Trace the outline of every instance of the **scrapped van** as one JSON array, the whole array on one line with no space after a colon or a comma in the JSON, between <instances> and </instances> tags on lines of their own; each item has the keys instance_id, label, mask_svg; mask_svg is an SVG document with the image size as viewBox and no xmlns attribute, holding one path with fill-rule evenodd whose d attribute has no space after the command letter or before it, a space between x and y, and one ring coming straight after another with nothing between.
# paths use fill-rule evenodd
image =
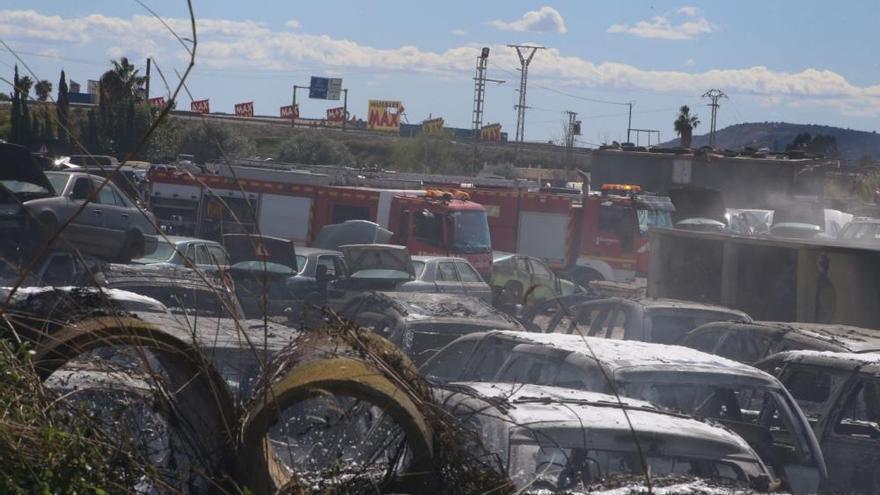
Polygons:
<instances>
[{"instance_id":1,"label":"scrapped van","mask_svg":"<svg viewBox=\"0 0 880 495\"><path fill-rule=\"evenodd\" d=\"M784 488L794 493L814 493L826 473L822 452L805 416L789 393L776 378L753 367L683 347L570 335L521 332L490 332L465 336L448 345L423 366L422 373L431 381L477 381L548 385L622 395L647 401L694 416L714 419L742 436L758 453Z\"/></svg>"},{"instance_id":2,"label":"scrapped van","mask_svg":"<svg viewBox=\"0 0 880 495\"><path fill-rule=\"evenodd\" d=\"M770 489L770 477L767 469L753 449L737 435L722 427L659 409L649 403L602 394L550 387L515 384L463 382L435 392L443 407L475 432L481 444L472 447L491 466L496 466L510 477L518 490L548 490L553 493L587 492L606 482L619 482L620 478L643 482L646 467L652 478L691 476L717 483L729 494L734 488L763 491ZM634 439L633 430L637 433L638 445ZM640 452L645 453L643 462Z\"/></svg>"},{"instance_id":3,"label":"scrapped van","mask_svg":"<svg viewBox=\"0 0 880 495\"><path fill-rule=\"evenodd\" d=\"M872 353L848 353L805 351L791 351L774 355L755 365L777 376L788 389L808 417L821 444L828 468L828 477L821 491L825 493L880 493L880 471L876 468L880 462L880 355Z\"/></svg>"}]
</instances>

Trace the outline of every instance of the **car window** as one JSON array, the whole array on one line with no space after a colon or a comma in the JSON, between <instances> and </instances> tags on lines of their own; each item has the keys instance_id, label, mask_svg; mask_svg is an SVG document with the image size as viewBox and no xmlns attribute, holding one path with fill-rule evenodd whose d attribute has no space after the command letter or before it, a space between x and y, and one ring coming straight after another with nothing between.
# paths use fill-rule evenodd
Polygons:
<instances>
[{"instance_id":1,"label":"car window","mask_svg":"<svg viewBox=\"0 0 880 495\"><path fill-rule=\"evenodd\" d=\"M746 363L753 363L761 359L769 346L769 341L760 337L750 332L730 332L716 352L720 356Z\"/></svg>"},{"instance_id":2,"label":"car window","mask_svg":"<svg viewBox=\"0 0 880 495\"><path fill-rule=\"evenodd\" d=\"M95 201L97 203L105 205L116 205L116 201L114 193L111 187L108 185L101 189ZM95 179L92 183L92 187L96 190L100 187L100 182Z\"/></svg>"},{"instance_id":3,"label":"car window","mask_svg":"<svg viewBox=\"0 0 880 495\"><path fill-rule=\"evenodd\" d=\"M868 379L860 379L855 388L848 398L844 408L837 421L834 428L835 435L856 439L869 440L880 440L880 380Z\"/></svg>"},{"instance_id":4,"label":"car window","mask_svg":"<svg viewBox=\"0 0 880 495\"><path fill-rule=\"evenodd\" d=\"M482 282L482 279L469 263L463 262L456 262L456 267L458 268L458 272L461 278L462 282L469 283L477 283Z\"/></svg>"},{"instance_id":5,"label":"car window","mask_svg":"<svg viewBox=\"0 0 880 495\"><path fill-rule=\"evenodd\" d=\"M535 260L529 260L532 272L535 278L546 280L551 280L553 276L552 274L543 263L538 262Z\"/></svg>"},{"instance_id":6,"label":"car window","mask_svg":"<svg viewBox=\"0 0 880 495\"><path fill-rule=\"evenodd\" d=\"M477 381L490 381L494 379L501 369L509 356L512 349L517 343L500 339L496 337L490 337L478 350L478 359L472 360L477 362L473 370L470 371L469 376L463 377L463 379Z\"/></svg>"},{"instance_id":7,"label":"car window","mask_svg":"<svg viewBox=\"0 0 880 495\"><path fill-rule=\"evenodd\" d=\"M126 207L132 207L132 205L124 194L119 190L112 184L108 184L106 188L111 188L113 192L115 197L115 201L117 206Z\"/></svg>"},{"instance_id":8,"label":"car window","mask_svg":"<svg viewBox=\"0 0 880 495\"><path fill-rule=\"evenodd\" d=\"M69 179L69 175L65 174L47 174L47 178L48 178L53 188L57 194L61 194L63 191Z\"/></svg>"},{"instance_id":9,"label":"car window","mask_svg":"<svg viewBox=\"0 0 880 495\"><path fill-rule=\"evenodd\" d=\"M199 265L213 265L214 263L207 250L204 245L197 245L196 248L196 263Z\"/></svg>"},{"instance_id":10,"label":"car window","mask_svg":"<svg viewBox=\"0 0 880 495\"><path fill-rule=\"evenodd\" d=\"M191 263L196 263L196 246L193 244L189 244L186 249L184 253L184 257Z\"/></svg>"},{"instance_id":11,"label":"car window","mask_svg":"<svg viewBox=\"0 0 880 495\"><path fill-rule=\"evenodd\" d=\"M781 380L805 414L810 419L818 419L825 413L828 400L832 400L832 392L842 385L843 377L822 369L811 366L793 364L786 367L784 375Z\"/></svg>"},{"instance_id":12,"label":"car window","mask_svg":"<svg viewBox=\"0 0 880 495\"><path fill-rule=\"evenodd\" d=\"M442 262L438 264L436 280L441 281L453 281L458 282L459 280L457 273L454 266L454 263L450 262Z\"/></svg>"},{"instance_id":13,"label":"car window","mask_svg":"<svg viewBox=\"0 0 880 495\"><path fill-rule=\"evenodd\" d=\"M553 381L552 385L567 388L586 390L590 390L590 386L587 382L587 373L583 370L570 363L565 362L559 367L559 372Z\"/></svg>"},{"instance_id":14,"label":"car window","mask_svg":"<svg viewBox=\"0 0 880 495\"><path fill-rule=\"evenodd\" d=\"M497 378L497 381L508 383L521 383L543 385L549 385L553 383L558 373L560 364L547 356L521 352L514 350L512 355Z\"/></svg>"},{"instance_id":15,"label":"car window","mask_svg":"<svg viewBox=\"0 0 880 495\"><path fill-rule=\"evenodd\" d=\"M326 267L326 275L331 276L337 276L336 269L336 265L332 256L319 256L318 261L318 266L322 266Z\"/></svg>"},{"instance_id":16,"label":"car window","mask_svg":"<svg viewBox=\"0 0 880 495\"><path fill-rule=\"evenodd\" d=\"M527 259L519 257L516 260L516 268L517 272L520 272L520 275L525 275L529 274L529 268L528 270Z\"/></svg>"},{"instance_id":17,"label":"car window","mask_svg":"<svg viewBox=\"0 0 880 495\"><path fill-rule=\"evenodd\" d=\"M682 345L707 353L715 353L716 347L724 334L724 330L714 330L712 331L702 331L689 337Z\"/></svg>"},{"instance_id":18,"label":"car window","mask_svg":"<svg viewBox=\"0 0 880 495\"><path fill-rule=\"evenodd\" d=\"M296 258L298 273L302 274L306 264L307 259L305 256L301 255L296 255Z\"/></svg>"},{"instance_id":19,"label":"car window","mask_svg":"<svg viewBox=\"0 0 880 495\"><path fill-rule=\"evenodd\" d=\"M465 365L465 361L469 356L471 350L476 343L475 341L469 340L468 341L456 342L451 344L437 353L435 358L429 362L424 372L425 376L440 381L453 381L461 378L460 375Z\"/></svg>"},{"instance_id":20,"label":"car window","mask_svg":"<svg viewBox=\"0 0 880 495\"><path fill-rule=\"evenodd\" d=\"M219 246L213 245L206 245L208 252L211 259L211 263L217 266L228 266L229 262L227 254L223 248Z\"/></svg>"},{"instance_id":21,"label":"car window","mask_svg":"<svg viewBox=\"0 0 880 495\"><path fill-rule=\"evenodd\" d=\"M71 198L78 201L82 201L87 199L90 197L91 189L91 182L88 178L84 177L79 177L75 182L70 195Z\"/></svg>"},{"instance_id":22,"label":"car window","mask_svg":"<svg viewBox=\"0 0 880 495\"><path fill-rule=\"evenodd\" d=\"M415 260L411 263L413 264L414 273L416 278L419 279L421 278L425 268L426 264L424 261L419 261Z\"/></svg>"}]
</instances>

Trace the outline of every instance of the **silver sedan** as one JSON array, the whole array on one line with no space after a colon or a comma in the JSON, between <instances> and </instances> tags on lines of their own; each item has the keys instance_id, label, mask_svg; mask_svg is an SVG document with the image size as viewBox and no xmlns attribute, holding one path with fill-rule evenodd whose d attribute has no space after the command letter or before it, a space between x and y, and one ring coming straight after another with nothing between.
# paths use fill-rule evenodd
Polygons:
<instances>
[{"instance_id":1,"label":"silver sedan","mask_svg":"<svg viewBox=\"0 0 880 495\"><path fill-rule=\"evenodd\" d=\"M466 259L451 257L423 256L413 256L412 260L415 274L415 280L402 283L397 289L398 291L419 292L432 292L460 294L478 298L490 304L492 303L492 289Z\"/></svg>"}]
</instances>

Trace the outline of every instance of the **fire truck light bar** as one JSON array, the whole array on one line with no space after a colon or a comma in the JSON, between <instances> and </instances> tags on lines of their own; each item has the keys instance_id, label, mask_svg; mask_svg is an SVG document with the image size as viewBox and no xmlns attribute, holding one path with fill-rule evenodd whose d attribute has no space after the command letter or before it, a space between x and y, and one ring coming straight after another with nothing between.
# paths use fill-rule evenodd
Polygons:
<instances>
[{"instance_id":1,"label":"fire truck light bar","mask_svg":"<svg viewBox=\"0 0 880 495\"><path fill-rule=\"evenodd\" d=\"M641 192L641 187L637 185L629 184L603 184L600 189L603 193L608 192L638 193Z\"/></svg>"}]
</instances>

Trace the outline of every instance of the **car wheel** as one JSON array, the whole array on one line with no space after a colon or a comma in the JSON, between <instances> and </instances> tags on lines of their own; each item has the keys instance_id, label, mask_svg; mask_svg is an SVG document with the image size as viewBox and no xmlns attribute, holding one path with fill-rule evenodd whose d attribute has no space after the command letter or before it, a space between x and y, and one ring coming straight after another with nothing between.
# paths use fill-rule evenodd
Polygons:
<instances>
[{"instance_id":1,"label":"car wheel","mask_svg":"<svg viewBox=\"0 0 880 495\"><path fill-rule=\"evenodd\" d=\"M122 263L130 263L132 259L140 257L144 251L144 243L143 236L137 231L130 231L127 235L118 260Z\"/></svg>"},{"instance_id":2,"label":"car wheel","mask_svg":"<svg viewBox=\"0 0 880 495\"><path fill-rule=\"evenodd\" d=\"M522 303L523 291L523 287L521 283L514 281L509 281L504 287L502 293L502 301L508 304L518 304Z\"/></svg>"}]
</instances>

